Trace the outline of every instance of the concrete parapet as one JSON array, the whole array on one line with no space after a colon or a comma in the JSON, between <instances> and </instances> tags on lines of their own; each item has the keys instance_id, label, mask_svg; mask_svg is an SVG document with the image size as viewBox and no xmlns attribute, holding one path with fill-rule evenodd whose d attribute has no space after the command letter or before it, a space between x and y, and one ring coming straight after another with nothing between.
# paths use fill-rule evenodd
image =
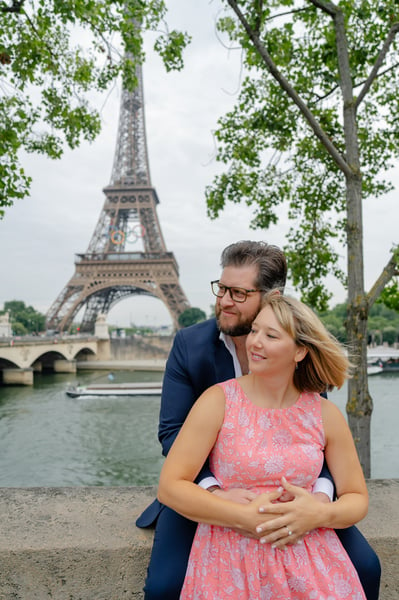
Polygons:
<instances>
[{"instance_id":1,"label":"concrete parapet","mask_svg":"<svg viewBox=\"0 0 399 600\"><path fill-rule=\"evenodd\" d=\"M145 574L152 542L152 531L137 529L134 524L136 518L154 497L155 489L150 487L121 487L115 488L84 487L80 488L0 488L0 520L1 524L0 547L0 600L122 600L141 599ZM383 569L380 600L397 600L399 585L399 480L370 480L368 484L370 496L370 508L368 516L359 526L380 557Z\"/></svg>"},{"instance_id":2,"label":"concrete parapet","mask_svg":"<svg viewBox=\"0 0 399 600\"><path fill-rule=\"evenodd\" d=\"M0 548L0 600L7 600L123 600L138 599L142 597L142 590L152 539L152 531L143 531L135 527L135 518L153 497L154 490L150 488L119 488L78 487L72 488L0 488L0 519L1 523Z\"/></svg>"}]
</instances>

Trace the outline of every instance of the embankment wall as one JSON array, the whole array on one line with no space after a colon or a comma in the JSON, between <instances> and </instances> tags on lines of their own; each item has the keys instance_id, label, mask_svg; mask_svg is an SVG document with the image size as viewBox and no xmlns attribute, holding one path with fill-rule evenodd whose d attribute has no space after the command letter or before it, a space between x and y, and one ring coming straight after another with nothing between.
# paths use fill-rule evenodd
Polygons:
<instances>
[{"instance_id":1,"label":"embankment wall","mask_svg":"<svg viewBox=\"0 0 399 600\"><path fill-rule=\"evenodd\" d=\"M0 488L0 600L138 600L143 598L142 590L152 542L153 531L135 528L135 519L154 497L155 489L148 487L123 487L117 488L76 487L72 488ZM380 557L383 568L380 600L399 600L399 480L369 480L368 485L370 496L370 508L368 516L358 525Z\"/></svg>"}]
</instances>

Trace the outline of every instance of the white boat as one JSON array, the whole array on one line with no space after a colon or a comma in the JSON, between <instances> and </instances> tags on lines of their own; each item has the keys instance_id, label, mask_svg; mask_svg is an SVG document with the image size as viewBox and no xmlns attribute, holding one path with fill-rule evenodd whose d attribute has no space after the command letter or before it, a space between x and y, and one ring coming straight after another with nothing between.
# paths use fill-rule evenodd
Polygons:
<instances>
[{"instance_id":1,"label":"white boat","mask_svg":"<svg viewBox=\"0 0 399 600\"><path fill-rule=\"evenodd\" d=\"M368 350L368 374L374 374L382 371L385 372L399 372L399 349L386 346L377 346L379 347L374 347ZM380 371L373 368L377 366L381 367ZM369 372L372 367L373 373Z\"/></svg>"},{"instance_id":2,"label":"white boat","mask_svg":"<svg viewBox=\"0 0 399 600\"><path fill-rule=\"evenodd\" d=\"M73 398L95 396L156 396L161 394L162 388L162 384L157 382L137 382L135 383L114 383L94 384L86 386L79 386L71 387L66 390L66 394Z\"/></svg>"},{"instance_id":3,"label":"white boat","mask_svg":"<svg viewBox=\"0 0 399 600\"><path fill-rule=\"evenodd\" d=\"M377 363L373 364L368 364L367 367L367 375L369 376L378 374L384 371L384 367L383 367L382 363Z\"/></svg>"}]
</instances>

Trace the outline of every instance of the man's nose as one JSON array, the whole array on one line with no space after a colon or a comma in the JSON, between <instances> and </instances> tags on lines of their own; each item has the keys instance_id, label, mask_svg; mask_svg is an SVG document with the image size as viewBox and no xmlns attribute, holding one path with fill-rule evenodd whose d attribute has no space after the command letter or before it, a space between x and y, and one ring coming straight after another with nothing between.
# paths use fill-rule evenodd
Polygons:
<instances>
[{"instance_id":1,"label":"man's nose","mask_svg":"<svg viewBox=\"0 0 399 600\"><path fill-rule=\"evenodd\" d=\"M234 304L234 302L231 297L230 290L226 290L225 295L224 293L223 297L219 298L219 301L222 306L230 306Z\"/></svg>"}]
</instances>

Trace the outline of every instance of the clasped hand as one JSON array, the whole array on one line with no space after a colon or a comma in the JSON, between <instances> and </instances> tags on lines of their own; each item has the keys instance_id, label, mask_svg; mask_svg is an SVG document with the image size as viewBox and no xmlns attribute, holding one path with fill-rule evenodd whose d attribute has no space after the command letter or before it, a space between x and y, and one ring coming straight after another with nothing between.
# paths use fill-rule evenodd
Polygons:
<instances>
[{"instance_id":1,"label":"clasped hand","mask_svg":"<svg viewBox=\"0 0 399 600\"><path fill-rule=\"evenodd\" d=\"M330 501L325 494L312 494L300 487L290 484L283 478L279 490L259 495L251 491L237 488L226 491L218 490L213 493L228 500L243 504L242 511L243 518L240 526L232 529L247 537L259 539L260 543L269 543L278 548L297 543L312 529L322 526L322 503Z\"/></svg>"}]
</instances>

